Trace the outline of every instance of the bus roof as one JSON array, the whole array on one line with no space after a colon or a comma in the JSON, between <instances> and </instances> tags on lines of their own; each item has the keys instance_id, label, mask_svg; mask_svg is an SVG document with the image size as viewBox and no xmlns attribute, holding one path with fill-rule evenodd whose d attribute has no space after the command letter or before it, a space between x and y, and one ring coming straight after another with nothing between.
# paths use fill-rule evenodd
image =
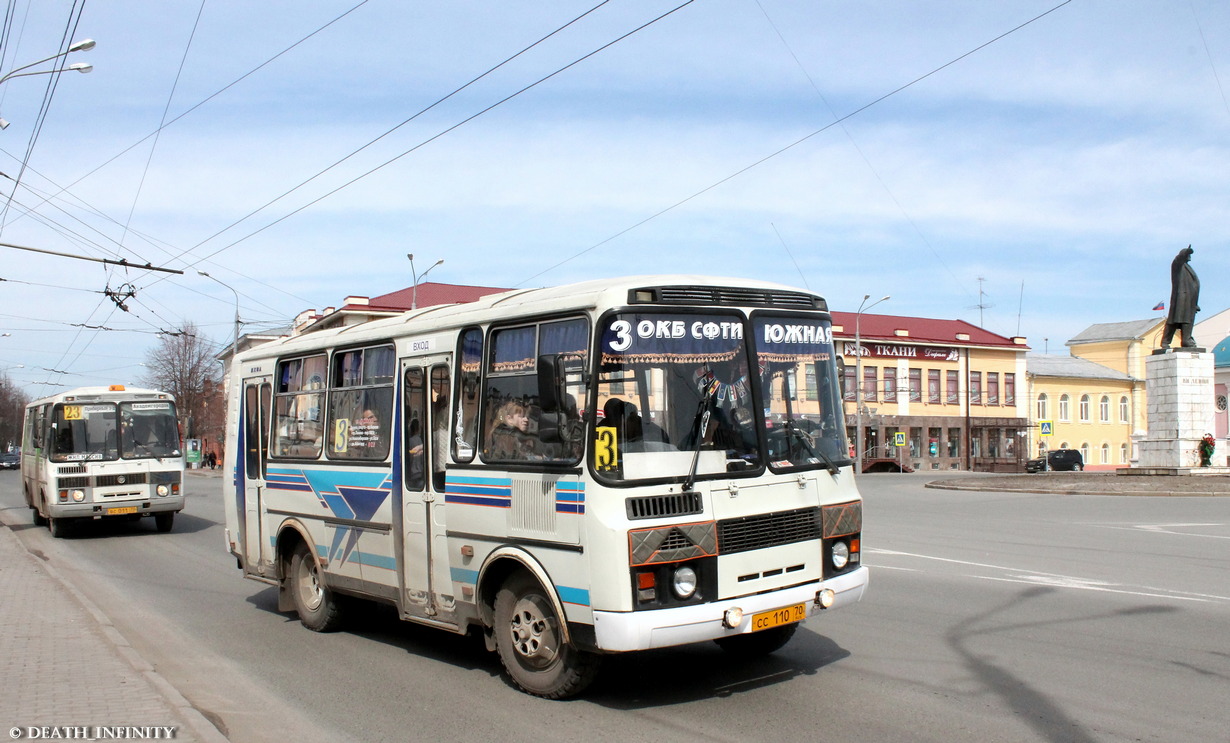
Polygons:
<instances>
[{"instance_id":1,"label":"bus roof","mask_svg":"<svg viewBox=\"0 0 1230 743\"><path fill-rule=\"evenodd\" d=\"M30 402L27 407L44 404L51 402L60 402L76 400L114 400L137 399L164 399L174 402L174 395L163 391L153 389L116 385L108 386L85 386L47 396Z\"/></svg>"},{"instance_id":2,"label":"bus roof","mask_svg":"<svg viewBox=\"0 0 1230 743\"><path fill-rule=\"evenodd\" d=\"M828 309L823 298L814 292L776 283L748 279L699 275L643 275L589 281L552 287L517 289L482 297L472 302L450 305L435 305L407 311L394 317L374 319L359 324L312 331L260 345L240 354L240 358L260 358L329 346L419 332L427 335L437 331L498 320L523 313L527 316L541 315L611 306L616 307L629 305L630 293L639 289L674 287L691 291L695 298L688 302L666 302L681 306L742 306L737 290L749 290L758 294L814 298L811 309ZM733 300L720 301L702 296L708 288L736 290ZM756 301L747 301L746 306L766 306ZM798 309L797 303L794 307L782 305L782 309Z\"/></svg>"}]
</instances>

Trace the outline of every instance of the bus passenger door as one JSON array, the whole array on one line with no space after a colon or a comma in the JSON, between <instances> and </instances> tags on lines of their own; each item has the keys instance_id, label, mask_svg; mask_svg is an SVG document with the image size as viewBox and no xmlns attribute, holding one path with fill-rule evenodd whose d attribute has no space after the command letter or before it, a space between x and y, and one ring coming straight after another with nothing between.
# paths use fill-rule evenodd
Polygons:
<instances>
[{"instance_id":1,"label":"bus passenger door","mask_svg":"<svg viewBox=\"0 0 1230 743\"><path fill-rule=\"evenodd\" d=\"M447 434L450 368L448 355L403 361L402 460L402 543L399 558L402 568L405 613L449 622L455 609L451 589L444 506L445 462L448 452ZM450 593L441 596L441 589Z\"/></svg>"},{"instance_id":2,"label":"bus passenger door","mask_svg":"<svg viewBox=\"0 0 1230 743\"><path fill-rule=\"evenodd\" d=\"M244 521L244 563L247 571L264 574L263 566L271 561L263 558L272 551L265 543L262 500L266 485L265 468L268 452L269 420L271 412L271 377L266 376L244 380L242 424L244 436L244 502L242 510Z\"/></svg>"}]
</instances>

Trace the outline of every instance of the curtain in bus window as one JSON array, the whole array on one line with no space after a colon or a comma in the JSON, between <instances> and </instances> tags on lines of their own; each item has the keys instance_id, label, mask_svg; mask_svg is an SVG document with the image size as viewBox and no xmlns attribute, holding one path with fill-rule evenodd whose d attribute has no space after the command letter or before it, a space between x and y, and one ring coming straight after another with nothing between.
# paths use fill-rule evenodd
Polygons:
<instances>
[{"instance_id":1,"label":"curtain in bus window","mask_svg":"<svg viewBox=\"0 0 1230 743\"><path fill-rule=\"evenodd\" d=\"M506 329L493 334L493 357L490 371L495 374L533 371L536 361L536 327L529 327Z\"/></svg>"},{"instance_id":2,"label":"curtain in bus window","mask_svg":"<svg viewBox=\"0 0 1230 743\"><path fill-rule=\"evenodd\" d=\"M588 344L588 323L582 319L578 319L559 322L545 323L541 326L538 355L559 354L575 354L586 355Z\"/></svg>"}]
</instances>

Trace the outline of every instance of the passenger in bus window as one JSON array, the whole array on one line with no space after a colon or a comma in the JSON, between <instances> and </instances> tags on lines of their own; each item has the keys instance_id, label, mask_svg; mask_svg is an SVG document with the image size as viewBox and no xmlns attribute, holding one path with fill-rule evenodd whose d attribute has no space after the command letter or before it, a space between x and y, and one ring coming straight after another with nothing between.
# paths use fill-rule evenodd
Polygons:
<instances>
[{"instance_id":1,"label":"passenger in bus window","mask_svg":"<svg viewBox=\"0 0 1230 743\"><path fill-rule=\"evenodd\" d=\"M527 432L529 420L525 406L516 401L508 401L499 408L488 440L488 457L495 460L527 459L535 457L534 439Z\"/></svg>"}]
</instances>

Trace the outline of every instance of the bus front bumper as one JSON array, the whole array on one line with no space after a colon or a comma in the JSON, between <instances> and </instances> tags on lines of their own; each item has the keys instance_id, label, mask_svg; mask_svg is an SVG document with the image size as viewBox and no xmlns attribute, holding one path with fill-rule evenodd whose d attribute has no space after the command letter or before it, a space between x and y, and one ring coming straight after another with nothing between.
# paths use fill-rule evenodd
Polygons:
<instances>
[{"instance_id":1,"label":"bus front bumper","mask_svg":"<svg viewBox=\"0 0 1230 743\"><path fill-rule=\"evenodd\" d=\"M49 516L53 518L69 519L74 518L98 518L112 516L139 516L162 512L172 512L184 510L185 500L183 495L144 499L128 500L111 503L61 503L55 502L48 504Z\"/></svg>"},{"instance_id":2,"label":"bus front bumper","mask_svg":"<svg viewBox=\"0 0 1230 743\"><path fill-rule=\"evenodd\" d=\"M856 603L861 599L869 580L868 568L860 567L855 570L834 578L769 593L716 601L701 605L639 612L593 612L596 644L602 651L621 652L667 647L711 640L754 632L753 619L756 615L803 604L808 618L821 612ZM833 590L833 603L826 609L821 607L818 596L826 589ZM727 627L728 610L738 609L743 617L736 627Z\"/></svg>"}]
</instances>

